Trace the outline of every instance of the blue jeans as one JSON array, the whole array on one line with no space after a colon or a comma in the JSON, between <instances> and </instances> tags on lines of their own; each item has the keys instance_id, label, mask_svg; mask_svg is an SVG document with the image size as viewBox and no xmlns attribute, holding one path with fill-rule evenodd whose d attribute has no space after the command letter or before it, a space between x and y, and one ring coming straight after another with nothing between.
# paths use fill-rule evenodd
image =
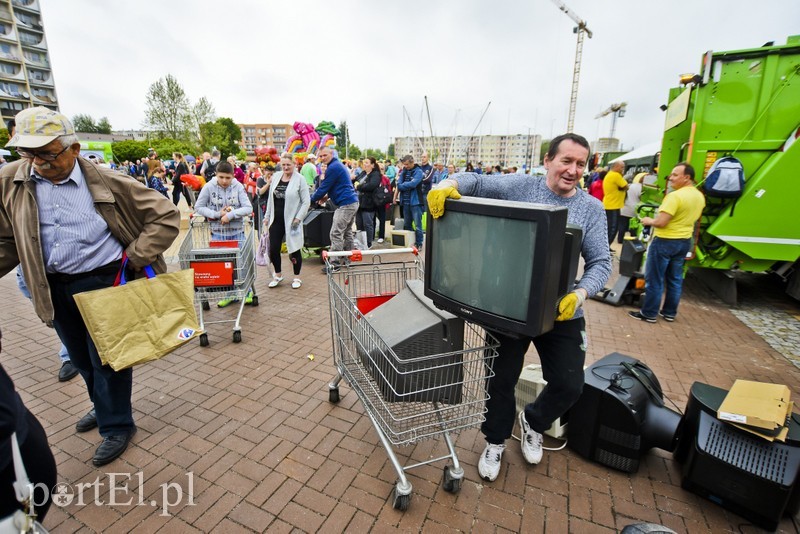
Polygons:
<instances>
[{"instance_id":1,"label":"blue jeans","mask_svg":"<svg viewBox=\"0 0 800 534\"><path fill-rule=\"evenodd\" d=\"M100 435L104 437L129 433L134 429L131 401L132 389L132 368L116 371L107 365L103 365L74 300L74 294L112 286L116 275L108 275L92 275L70 281L60 281L48 276L55 314L54 327L69 351L72 363L79 371L86 383L89 396L95 408Z\"/></svg>"},{"instance_id":2,"label":"blue jeans","mask_svg":"<svg viewBox=\"0 0 800 534\"><path fill-rule=\"evenodd\" d=\"M691 239L664 239L655 237L647 249L647 257L645 271L645 297L641 312L645 317L656 318L666 287L666 292L661 313L666 316L675 317L682 291L684 261L690 247Z\"/></svg>"},{"instance_id":3,"label":"blue jeans","mask_svg":"<svg viewBox=\"0 0 800 534\"><path fill-rule=\"evenodd\" d=\"M403 204L404 212L404 230L415 230L415 246L421 247L423 242L422 218L423 212L423 205L417 205ZM414 226L412 228L412 221Z\"/></svg>"}]
</instances>

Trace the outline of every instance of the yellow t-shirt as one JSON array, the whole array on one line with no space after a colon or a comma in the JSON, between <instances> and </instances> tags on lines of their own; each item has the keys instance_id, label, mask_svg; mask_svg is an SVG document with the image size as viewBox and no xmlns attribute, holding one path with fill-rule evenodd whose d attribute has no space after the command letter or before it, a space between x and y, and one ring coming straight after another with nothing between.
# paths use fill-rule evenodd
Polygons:
<instances>
[{"instance_id":1,"label":"yellow t-shirt","mask_svg":"<svg viewBox=\"0 0 800 534\"><path fill-rule=\"evenodd\" d=\"M676 190L666 195L658 211L669 213L673 217L664 228L654 228L654 236L666 239L684 239L692 236L695 223L700 217L705 206L705 196L691 184Z\"/></svg>"},{"instance_id":2,"label":"yellow t-shirt","mask_svg":"<svg viewBox=\"0 0 800 534\"><path fill-rule=\"evenodd\" d=\"M603 180L603 188L604 194L603 201L603 205L606 210L610 210L621 209L624 205L626 194L624 189L628 184L619 172L609 171Z\"/></svg>"}]
</instances>

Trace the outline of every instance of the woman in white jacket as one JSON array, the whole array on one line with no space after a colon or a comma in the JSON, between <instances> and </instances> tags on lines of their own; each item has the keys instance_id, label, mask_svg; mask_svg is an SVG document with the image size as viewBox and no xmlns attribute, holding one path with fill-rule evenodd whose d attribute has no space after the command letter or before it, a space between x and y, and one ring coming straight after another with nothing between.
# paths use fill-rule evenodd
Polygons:
<instances>
[{"instance_id":1,"label":"woman in white jacket","mask_svg":"<svg viewBox=\"0 0 800 534\"><path fill-rule=\"evenodd\" d=\"M302 258L301 249L304 243L303 222L310 205L310 193L305 178L296 171L295 164L290 154L284 153L280 160L281 171L273 175L269 190L264 224L269 234L269 258L275 272L273 279L267 286L271 288L277 287L283 279L281 264L281 244L285 240L293 268L294 276L291 288L298 289L303 284L299 277L302 266Z\"/></svg>"}]
</instances>

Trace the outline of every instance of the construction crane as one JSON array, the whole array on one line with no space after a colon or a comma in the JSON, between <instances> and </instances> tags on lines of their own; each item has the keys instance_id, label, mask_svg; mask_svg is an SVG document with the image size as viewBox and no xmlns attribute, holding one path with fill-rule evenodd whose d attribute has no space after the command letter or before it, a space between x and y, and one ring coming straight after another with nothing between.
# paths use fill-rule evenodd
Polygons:
<instances>
[{"instance_id":1,"label":"construction crane","mask_svg":"<svg viewBox=\"0 0 800 534\"><path fill-rule=\"evenodd\" d=\"M611 128L609 136L610 140L614 138L616 127L616 122L617 118L624 117L626 110L627 102L623 102L618 104L613 104L608 108L597 115L596 115L595 119L599 119L608 115L612 114L612 121Z\"/></svg>"},{"instance_id":2,"label":"construction crane","mask_svg":"<svg viewBox=\"0 0 800 534\"><path fill-rule=\"evenodd\" d=\"M567 130L568 133L573 131L576 106L582 54L583 40L584 32L590 39L593 34L589 29L586 22L567 7L564 3L559 0L552 0L555 5L575 22L578 25L572 31L577 34L577 43L570 103Z\"/></svg>"}]
</instances>

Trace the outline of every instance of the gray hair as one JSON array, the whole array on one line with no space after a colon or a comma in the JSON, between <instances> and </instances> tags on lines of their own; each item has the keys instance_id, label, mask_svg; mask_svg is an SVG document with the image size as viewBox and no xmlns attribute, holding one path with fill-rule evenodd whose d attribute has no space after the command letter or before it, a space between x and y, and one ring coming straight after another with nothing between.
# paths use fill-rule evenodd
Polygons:
<instances>
[{"instance_id":1,"label":"gray hair","mask_svg":"<svg viewBox=\"0 0 800 534\"><path fill-rule=\"evenodd\" d=\"M220 156L220 151L215 149L211 152L211 156L214 157L219 158Z\"/></svg>"},{"instance_id":2,"label":"gray hair","mask_svg":"<svg viewBox=\"0 0 800 534\"><path fill-rule=\"evenodd\" d=\"M406 154L408 155L403 156L400 161L403 163L410 162L414 163L414 157L410 154Z\"/></svg>"},{"instance_id":3,"label":"gray hair","mask_svg":"<svg viewBox=\"0 0 800 534\"><path fill-rule=\"evenodd\" d=\"M76 134L69 134L58 137L58 139L64 148L70 147L74 144L79 144L80 142Z\"/></svg>"}]
</instances>

